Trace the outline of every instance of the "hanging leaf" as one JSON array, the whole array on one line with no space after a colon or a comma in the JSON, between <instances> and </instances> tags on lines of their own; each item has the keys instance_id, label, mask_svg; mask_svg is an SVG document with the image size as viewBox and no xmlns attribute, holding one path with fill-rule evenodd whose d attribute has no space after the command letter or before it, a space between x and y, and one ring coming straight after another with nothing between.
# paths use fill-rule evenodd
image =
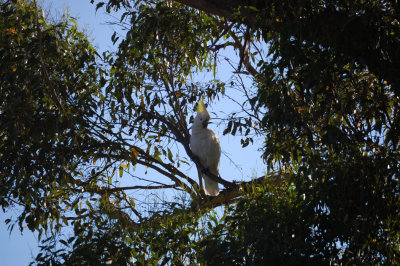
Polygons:
<instances>
[{"instance_id":1,"label":"hanging leaf","mask_svg":"<svg viewBox=\"0 0 400 266\"><path fill-rule=\"evenodd\" d=\"M168 147L167 149L168 153L168 158L172 163L173 161L173 156L171 151Z\"/></svg>"},{"instance_id":2,"label":"hanging leaf","mask_svg":"<svg viewBox=\"0 0 400 266\"><path fill-rule=\"evenodd\" d=\"M133 161L137 161L138 157L138 153L135 148L131 147L130 149L132 153L133 157Z\"/></svg>"}]
</instances>

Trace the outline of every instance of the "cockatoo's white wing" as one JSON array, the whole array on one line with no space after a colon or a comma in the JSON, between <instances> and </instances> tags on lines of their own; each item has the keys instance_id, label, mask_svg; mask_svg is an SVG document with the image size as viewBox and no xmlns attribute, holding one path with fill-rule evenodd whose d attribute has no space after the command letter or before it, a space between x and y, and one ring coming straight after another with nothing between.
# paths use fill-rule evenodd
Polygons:
<instances>
[{"instance_id":1,"label":"cockatoo's white wing","mask_svg":"<svg viewBox=\"0 0 400 266\"><path fill-rule=\"evenodd\" d=\"M217 176L219 175L219 163L220 159L221 151L220 143L218 137L211 129L206 128L202 128L198 130L193 130L190 142L193 153L199 157L200 161L204 167L208 168L211 173ZM219 194L218 183L214 181L206 175L204 173L203 176L205 189L205 193L208 195L216 196Z\"/></svg>"},{"instance_id":2,"label":"cockatoo's white wing","mask_svg":"<svg viewBox=\"0 0 400 266\"><path fill-rule=\"evenodd\" d=\"M219 164L221 152L220 142L217 136L211 129L207 129L208 140L206 145L204 149L206 150L207 154L205 167L208 168L211 173L219 177ZM214 181L210 178L207 175L203 174L205 190L205 193L208 195L216 196L219 194L218 183Z\"/></svg>"}]
</instances>

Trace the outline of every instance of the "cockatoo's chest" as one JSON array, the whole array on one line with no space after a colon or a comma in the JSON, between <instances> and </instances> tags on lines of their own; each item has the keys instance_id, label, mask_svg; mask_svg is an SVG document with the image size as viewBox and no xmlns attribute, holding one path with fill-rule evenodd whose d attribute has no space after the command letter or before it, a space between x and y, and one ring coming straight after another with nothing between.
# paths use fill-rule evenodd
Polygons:
<instances>
[{"instance_id":1,"label":"cockatoo's chest","mask_svg":"<svg viewBox=\"0 0 400 266\"><path fill-rule=\"evenodd\" d=\"M219 160L220 155L221 151L220 144L219 140L216 134L210 129L207 128L193 132L190 141L191 148L194 154L200 157L200 159L208 158L212 157Z\"/></svg>"}]
</instances>

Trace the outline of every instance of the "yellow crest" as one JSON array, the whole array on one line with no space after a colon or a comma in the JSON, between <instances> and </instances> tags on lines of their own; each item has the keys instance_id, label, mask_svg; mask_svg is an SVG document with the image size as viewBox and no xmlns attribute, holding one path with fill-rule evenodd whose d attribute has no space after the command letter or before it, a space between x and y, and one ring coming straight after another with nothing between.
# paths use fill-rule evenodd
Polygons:
<instances>
[{"instance_id":1,"label":"yellow crest","mask_svg":"<svg viewBox=\"0 0 400 266\"><path fill-rule=\"evenodd\" d=\"M197 108L196 109L197 112L199 113L203 113L205 109L204 103L203 99L204 101L204 97L203 97L198 104Z\"/></svg>"}]
</instances>

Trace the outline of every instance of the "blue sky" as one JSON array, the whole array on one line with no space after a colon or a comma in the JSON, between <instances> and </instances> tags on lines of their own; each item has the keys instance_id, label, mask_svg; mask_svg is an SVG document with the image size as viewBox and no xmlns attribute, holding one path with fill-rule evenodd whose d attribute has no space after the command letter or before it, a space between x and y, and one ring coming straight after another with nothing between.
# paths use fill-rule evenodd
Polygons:
<instances>
[{"instance_id":1,"label":"blue sky","mask_svg":"<svg viewBox=\"0 0 400 266\"><path fill-rule=\"evenodd\" d=\"M90 4L90 0L44 0L43 4L53 17L63 12L68 8L71 16L77 18L79 28L85 31L89 36L95 46L100 52L109 49L113 49L111 39L113 28L105 23L113 19L101 10L96 13L94 5ZM226 155L222 155L220 171L221 176L229 180L249 180L250 176L258 176L264 173L264 167L260 158L260 153L255 150L260 146L262 140L258 140L255 146L250 146L245 149L241 149L240 138L227 135L222 137L223 127L217 127L215 124L211 126L220 137L222 149ZM4 223L5 219L11 216L15 218L17 214L15 211L4 214L0 212L0 266L10 266L27 265L38 252L36 236L28 230L24 230L22 235L16 225L11 235L7 232L7 227ZM229 113L230 105L223 100L214 103L210 110L219 113ZM231 78L220 72L219 76L222 80ZM235 162L234 165L231 161Z\"/></svg>"}]
</instances>

